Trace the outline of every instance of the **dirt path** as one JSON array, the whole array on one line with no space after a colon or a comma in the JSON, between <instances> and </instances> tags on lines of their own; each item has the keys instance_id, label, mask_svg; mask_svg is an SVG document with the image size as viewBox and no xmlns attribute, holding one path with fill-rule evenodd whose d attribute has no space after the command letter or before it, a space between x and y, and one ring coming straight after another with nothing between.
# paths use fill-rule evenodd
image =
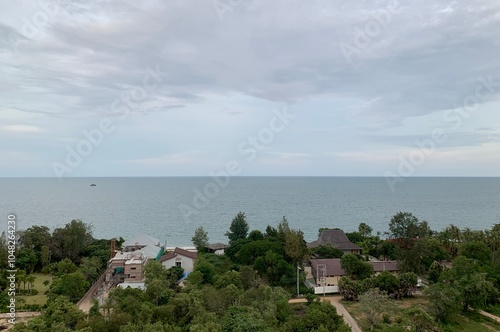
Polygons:
<instances>
[{"instance_id":1,"label":"dirt path","mask_svg":"<svg viewBox=\"0 0 500 332\"><path fill-rule=\"evenodd\" d=\"M16 315L16 323L22 322L26 322L32 318L41 315L41 312L17 312ZM9 323L8 321L10 317L8 313L3 313L5 314L0 314L0 329L3 329L3 331L7 331L14 327L14 324Z\"/></svg>"},{"instance_id":2,"label":"dirt path","mask_svg":"<svg viewBox=\"0 0 500 332\"><path fill-rule=\"evenodd\" d=\"M361 328L360 328L355 320L340 302L339 301L343 298L340 296L328 296L326 297L321 297L322 301L330 301L331 304L336 307L337 311L338 314L342 316L345 322L351 327L351 331L356 332L362 332ZM308 301L305 299L292 299L288 302L291 303L303 303Z\"/></svg>"},{"instance_id":3,"label":"dirt path","mask_svg":"<svg viewBox=\"0 0 500 332\"><path fill-rule=\"evenodd\" d=\"M93 305L91 296L88 296L84 299L79 303L78 302L78 307L83 313L88 314L90 310L90 309Z\"/></svg>"},{"instance_id":4,"label":"dirt path","mask_svg":"<svg viewBox=\"0 0 500 332\"><path fill-rule=\"evenodd\" d=\"M480 310L479 309L479 313L484 316L488 317L499 323L500 323L500 317L496 316L484 311Z\"/></svg>"}]
</instances>

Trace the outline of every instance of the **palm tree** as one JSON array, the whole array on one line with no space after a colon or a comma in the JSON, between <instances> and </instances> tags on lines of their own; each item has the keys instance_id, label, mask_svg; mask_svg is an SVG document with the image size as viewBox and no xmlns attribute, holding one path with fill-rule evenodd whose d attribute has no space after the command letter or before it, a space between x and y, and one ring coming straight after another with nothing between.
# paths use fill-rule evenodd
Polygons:
<instances>
[{"instance_id":1,"label":"palm tree","mask_svg":"<svg viewBox=\"0 0 500 332\"><path fill-rule=\"evenodd\" d=\"M32 289L34 285L34 283L36 279L36 277L32 274L31 274L26 277L26 281L28 282L29 288L30 293L32 293Z\"/></svg>"}]
</instances>

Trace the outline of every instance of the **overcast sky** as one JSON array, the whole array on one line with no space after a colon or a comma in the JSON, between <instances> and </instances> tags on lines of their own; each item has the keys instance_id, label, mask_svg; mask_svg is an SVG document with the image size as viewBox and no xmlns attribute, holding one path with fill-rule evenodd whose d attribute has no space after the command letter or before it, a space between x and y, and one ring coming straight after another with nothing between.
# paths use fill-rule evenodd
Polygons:
<instances>
[{"instance_id":1,"label":"overcast sky","mask_svg":"<svg viewBox=\"0 0 500 332\"><path fill-rule=\"evenodd\" d=\"M277 0L83 1L63 0L23 1L0 0L0 176L152 176L207 175L225 170L232 160L238 165L236 175L427 176L500 176L500 1L425 1L405 2L383 1Z\"/></svg>"}]
</instances>

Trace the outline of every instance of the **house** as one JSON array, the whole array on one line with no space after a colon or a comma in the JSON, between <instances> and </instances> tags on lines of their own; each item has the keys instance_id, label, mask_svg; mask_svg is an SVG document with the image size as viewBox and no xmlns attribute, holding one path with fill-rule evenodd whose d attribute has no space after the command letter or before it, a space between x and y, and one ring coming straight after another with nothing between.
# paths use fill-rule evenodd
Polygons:
<instances>
[{"instance_id":1,"label":"house","mask_svg":"<svg viewBox=\"0 0 500 332\"><path fill-rule=\"evenodd\" d=\"M322 231L319 236L317 240L306 244L308 248L315 248L320 246L329 244L345 253L350 253L361 254L361 247L351 242L343 231L339 229L328 229Z\"/></svg>"},{"instance_id":2,"label":"house","mask_svg":"<svg viewBox=\"0 0 500 332\"><path fill-rule=\"evenodd\" d=\"M341 259L311 259L311 271L317 286L337 286L341 277L348 274L341 268ZM397 273L399 270L397 261L368 261L373 267L375 274L378 274L384 271L388 271L392 273Z\"/></svg>"},{"instance_id":3,"label":"house","mask_svg":"<svg viewBox=\"0 0 500 332\"><path fill-rule=\"evenodd\" d=\"M159 240L147 235L139 235L131 240L124 242L122 251L113 251L113 255L108 262L108 268L106 272L106 282L113 287L122 283L139 283L144 281L144 267L149 259L154 259L158 260L163 254L164 249Z\"/></svg>"},{"instance_id":4,"label":"house","mask_svg":"<svg viewBox=\"0 0 500 332\"><path fill-rule=\"evenodd\" d=\"M141 234L129 240L125 241L122 246L123 247L123 251L128 252L139 250L147 246L151 246L162 247L160 240L157 239L145 234Z\"/></svg>"},{"instance_id":5,"label":"house","mask_svg":"<svg viewBox=\"0 0 500 332\"><path fill-rule=\"evenodd\" d=\"M211 244L207 245L207 252L211 253L215 253L217 255L223 255L225 251L229 246L227 244L219 243L213 243L215 244Z\"/></svg>"},{"instance_id":6,"label":"house","mask_svg":"<svg viewBox=\"0 0 500 332\"><path fill-rule=\"evenodd\" d=\"M144 267L148 259L148 257L143 254L138 252L135 252L131 254L131 258L125 261L124 271L125 277L125 282L142 282L144 278Z\"/></svg>"},{"instance_id":7,"label":"house","mask_svg":"<svg viewBox=\"0 0 500 332\"><path fill-rule=\"evenodd\" d=\"M176 247L173 251L166 254L160 257L159 260L167 269L176 266L182 267L186 273L192 273L194 266L194 262L197 257L197 253Z\"/></svg>"}]
</instances>

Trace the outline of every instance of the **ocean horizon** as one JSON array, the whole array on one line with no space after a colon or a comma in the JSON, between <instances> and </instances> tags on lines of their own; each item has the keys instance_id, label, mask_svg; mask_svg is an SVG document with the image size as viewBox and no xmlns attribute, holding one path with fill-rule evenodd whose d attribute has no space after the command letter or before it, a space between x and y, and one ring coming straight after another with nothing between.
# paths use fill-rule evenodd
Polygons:
<instances>
[{"instance_id":1,"label":"ocean horizon","mask_svg":"<svg viewBox=\"0 0 500 332\"><path fill-rule=\"evenodd\" d=\"M452 223L460 228L487 229L500 221L500 177L409 177L394 185L394 191L384 177L364 176L246 176L216 179L204 176L137 176L133 177L67 177L61 182L56 178L24 177L0 178L0 208L5 220L2 231L7 228L7 214L14 213L17 217L17 229L25 229L34 225L45 225L52 229L62 227L73 219L80 219L93 226L93 233L95 238L130 237L142 233L156 237L170 246L180 246L191 245L191 238L196 227L203 226L208 233L210 242L228 242L224 234L228 229L233 217L240 211L246 214L250 230L257 229L264 231L267 225L276 226L285 215L291 227L301 229L307 241L315 240L320 227L338 227L348 232L356 230L359 223L364 222L371 226L375 233L387 231L390 218L399 211L411 212L421 220L427 220L432 230L440 230Z\"/></svg>"}]
</instances>

